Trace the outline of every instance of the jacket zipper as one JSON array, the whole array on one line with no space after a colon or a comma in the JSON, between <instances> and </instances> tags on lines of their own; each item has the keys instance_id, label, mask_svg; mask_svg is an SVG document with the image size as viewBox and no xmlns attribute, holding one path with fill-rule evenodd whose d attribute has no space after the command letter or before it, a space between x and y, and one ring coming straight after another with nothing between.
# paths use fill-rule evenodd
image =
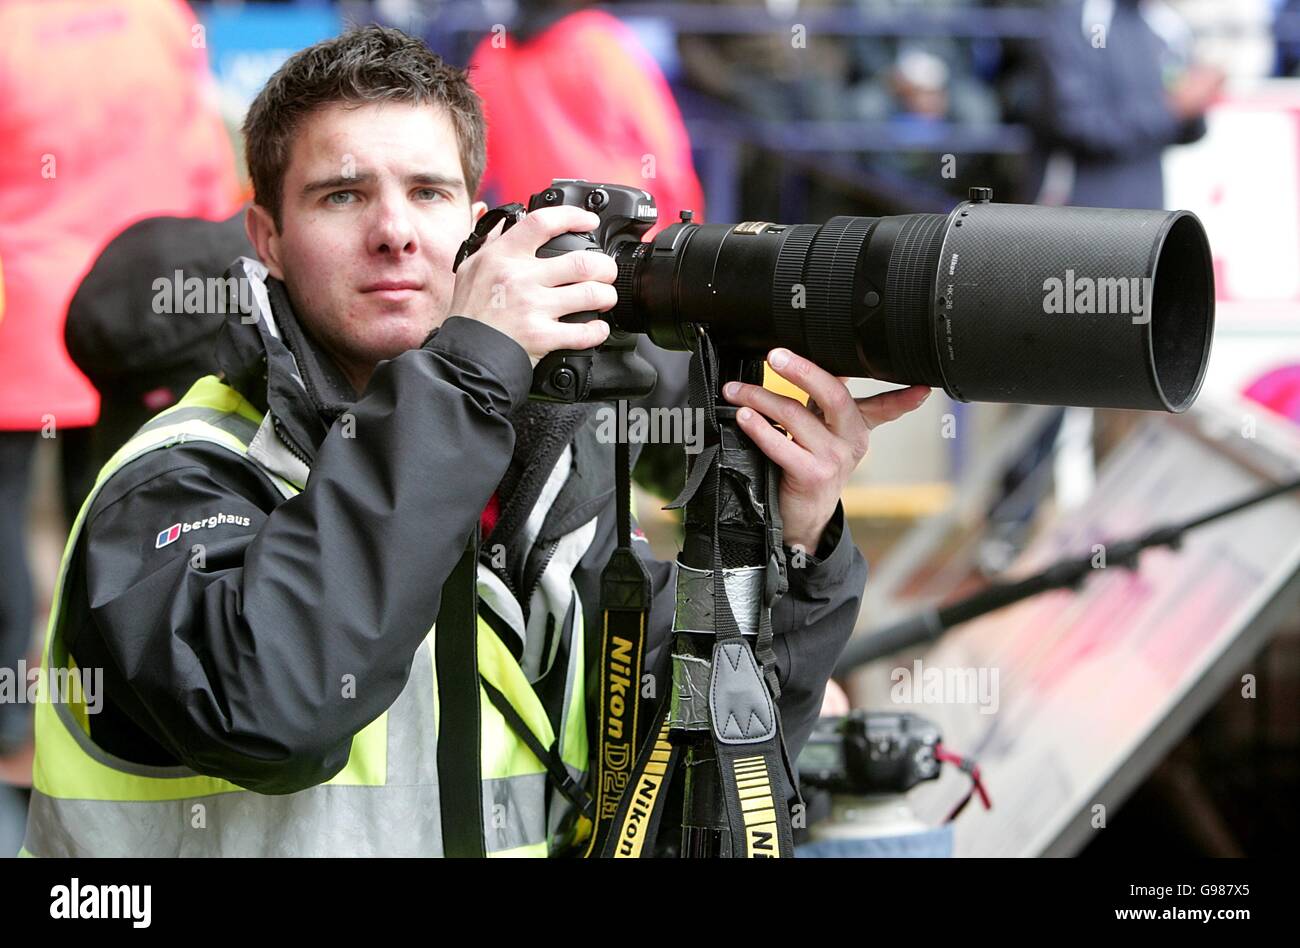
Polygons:
<instances>
[{"instance_id":1,"label":"jacket zipper","mask_svg":"<svg viewBox=\"0 0 1300 948\"><path fill-rule=\"evenodd\" d=\"M282 442L290 453L310 469L312 462L300 448L288 433L283 423L273 412L271 415L273 428Z\"/></svg>"},{"instance_id":2,"label":"jacket zipper","mask_svg":"<svg viewBox=\"0 0 1300 948\"><path fill-rule=\"evenodd\" d=\"M545 572L548 565L558 548L559 541L558 539L551 542L543 557L533 582L528 591L527 599L520 603L526 617L533 593L539 588L541 579Z\"/></svg>"}]
</instances>

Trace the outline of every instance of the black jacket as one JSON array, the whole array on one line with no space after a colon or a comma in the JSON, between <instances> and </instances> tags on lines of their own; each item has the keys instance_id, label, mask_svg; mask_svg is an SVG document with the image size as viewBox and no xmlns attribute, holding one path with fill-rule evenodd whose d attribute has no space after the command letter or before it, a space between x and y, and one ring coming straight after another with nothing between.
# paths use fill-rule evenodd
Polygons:
<instances>
[{"instance_id":1,"label":"black jacket","mask_svg":"<svg viewBox=\"0 0 1300 948\"><path fill-rule=\"evenodd\" d=\"M178 763L261 793L289 793L323 782L344 768L354 735L388 708L405 685L415 651L437 616L442 585L486 503L500 484L501 520L483 543L485 554L503 543L511 589L527 582L547 542L598 516L595 540L574 573L588 629L598 629L598 580L614 544L613 447L596 441L592 405L555 412L526 400L533 369L522 347L485 323L453 316L424 345L379 365L360 398L297 325L280 284L267 280L278 337L266 325L231 319L218 339L217 356L225 381L273 417L281 440L311 465L303 492L286 501L256 465L212 445L190 442L151 452L114 474L94 502L70 569L64 636L80 667L104 668L105 707L91 718L91 735L105 750L140 764ZM856 619L867 569L843 522L841 509L807 567L791 570L791 590L774 612L783 719L792 756L798 753L818 712L825 683ZM636 542L655 579L647 668L667 688L675 564L653 561L646 543ZM520 527L541 486L533 471L550 471L565 444L573 444L574 467L531 551L520 549ZM155 550L155 536L174 522L198 521L219 514L237 517ZM588 684L595 688L595 635L588 635ZM339 698L345 675L355 676L355 697ZM345 439L336 421L343 411L354 436ZM190 548L201 539L205 562L196 563ZM660 397L683 390L670 380ZM546 705L547 678L536 685Z\"/></svg>"}]
</instances>

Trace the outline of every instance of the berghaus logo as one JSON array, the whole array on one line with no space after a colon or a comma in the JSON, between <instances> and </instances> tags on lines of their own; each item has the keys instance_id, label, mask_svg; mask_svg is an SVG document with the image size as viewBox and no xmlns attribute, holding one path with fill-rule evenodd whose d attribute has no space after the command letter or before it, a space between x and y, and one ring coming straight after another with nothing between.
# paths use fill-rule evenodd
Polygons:
<instances>
[{"instance_id":1,"label":"berghaus logo","mask_svg":"<svg viewBox=\"0 0 1300 948\"><path fill-rule=\"evenodd\" d=\"M196 521L176 523L158 532L155 542L155 548L160 549L173 543L184 533L188 533L195 530L212 528L221 525L231 525L245 527L252 525L250 517L220 513Z\"/></svg>"}]
</instances>

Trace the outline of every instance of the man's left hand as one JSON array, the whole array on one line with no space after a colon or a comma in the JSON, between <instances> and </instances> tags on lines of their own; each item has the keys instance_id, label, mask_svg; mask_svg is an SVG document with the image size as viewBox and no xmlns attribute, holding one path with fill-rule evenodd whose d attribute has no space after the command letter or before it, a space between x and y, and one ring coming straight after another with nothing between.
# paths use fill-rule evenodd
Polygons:
<instances>
[{"instance_id":1,"label":"man's left hand","mask_svg":"<svg viewBox=\"0 0 1300 948\"><path fill-rule=\"evenodd\" d=\"M843 380L784 348L773 349L766 359L775 372L811 396L807 405L756 385L734 382L725 386L724 395L729 402L742 407L737 417L740 428L783 472L779 497L786 545L815 555L824 531L836 509L845 484L867 453L870 431L877 426L896 419L922 405L931 390L925 386L913 386L855 400ZM773 420L789 433L789 439L771 424Z\"/></svg>"}]
</instances>

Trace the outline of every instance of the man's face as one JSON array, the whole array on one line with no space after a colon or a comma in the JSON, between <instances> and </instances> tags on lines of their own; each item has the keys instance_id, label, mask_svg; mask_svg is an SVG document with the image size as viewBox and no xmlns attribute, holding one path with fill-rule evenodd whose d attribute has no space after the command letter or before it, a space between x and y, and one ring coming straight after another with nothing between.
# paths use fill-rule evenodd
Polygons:
<instances>
[{"instance_id":1,"label":"man's face","mask_svg":"<svg viewBox=\"0 0 1300 948\"><path fill-rule=\"evenodd\" d=\"M377 363L417 346L447 317L454 283L451 267L457 250L486 208L482 203L471 204L460 162L457 136L449 116L441 107L388 103L355 105L338 103L307 116L294 135L282 188L281 227L277 229L264 208L250 208L247 220L248 233L270 273L285 283L296 313L311 335L331 354L359 392Z\"/></svg>"}]
</instances>

